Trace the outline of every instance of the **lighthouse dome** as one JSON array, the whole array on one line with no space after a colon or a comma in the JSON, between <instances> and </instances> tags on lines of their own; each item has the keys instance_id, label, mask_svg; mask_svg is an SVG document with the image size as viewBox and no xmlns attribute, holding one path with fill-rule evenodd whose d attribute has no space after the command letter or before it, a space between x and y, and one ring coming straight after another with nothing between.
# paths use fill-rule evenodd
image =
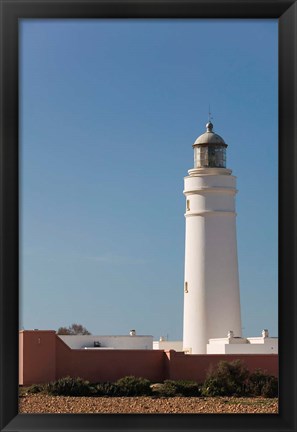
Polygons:
<instances>
[{"instance_id":1,"label":"lighthouse dome","mask_svg":"<svg viewBox=\"0 0 297 432\"><path fill-rule=\"evenodd\" d=\"M211 144L222 145L226 145L226 144L223 138L217 134L213 132L213 124L209 121L206 125L206 132L199 136L196 140L193 145L194 146L201 144Z\"/></svg>"},{"instance_id":2,"label":"lighthouse dome","mask_svg":"<svg viewBox=\"0 0 297 432\"><path fill-rule=\"evenodd\" d=\"M209 121L206 125L206 132L198 137L192 146L194 149L194 168L226 168L226 151L227 145L222 137L217 134L213 132L213 124Z\"/></svg>"}]
</instances>

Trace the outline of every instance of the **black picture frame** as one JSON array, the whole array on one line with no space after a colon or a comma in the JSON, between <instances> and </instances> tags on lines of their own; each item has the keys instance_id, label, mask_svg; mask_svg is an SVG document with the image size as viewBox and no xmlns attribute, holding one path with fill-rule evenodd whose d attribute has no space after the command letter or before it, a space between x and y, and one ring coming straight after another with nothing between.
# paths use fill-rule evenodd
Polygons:
<instances>
[{"instance_id":1,"label":"black picture frame","mask_svg":"<svg viewBox=\"0 0 297 432\"><path fill-rule=\"evenodd\" d=\"M1 215L0 237L1 241L1 284L0 315L1 328L0 422L1 431L43 431L60 430L87 431L91 430L106 431L134 430L141 431L181 430L218 431L223 430L252 431L296 431L296 376L296 271L294 267L296 260L297 154L296 150L297 124L297 9L296 2L288 0L116 0L1 0L1 151L0 155ZM279 20L279 319L280 393L279 414L241 415L232 414L216 415L112 415L64 414L54 415L18 414L18 350L19 262L18 239L19 229L18 160L18 21L23 18L232 18L274 18Z\"/></svg>"}]
</instances>

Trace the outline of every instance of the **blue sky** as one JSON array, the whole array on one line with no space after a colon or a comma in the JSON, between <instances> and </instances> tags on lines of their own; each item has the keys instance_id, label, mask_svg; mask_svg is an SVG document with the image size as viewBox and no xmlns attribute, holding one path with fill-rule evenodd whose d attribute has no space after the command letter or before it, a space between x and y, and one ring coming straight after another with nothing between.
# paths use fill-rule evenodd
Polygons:
<instances>
[{"instance_id":1,"label":"blue sky","mask_svg":"<svg viewBox=\"0 0 297 432\"><path fill-rule=\"evenodd\" d=\"M20 328L53 329L76 322L83 324L94 334L127 334L132 327L139 334L163 335L173 339L182 339L185 206L183 178L193 166L192 143L205 129L210 103L215 131L227 141L227 165L237 177L238 194L236 198L238 247L243 334L256 337L266 327L274 337L278 332L277 298L278 284L277 256L278 242L277 236L278 180L277 20L22 20L20 28L20 186L21 190L20 285L21 300Z\"/></svg>"}]
</instances>

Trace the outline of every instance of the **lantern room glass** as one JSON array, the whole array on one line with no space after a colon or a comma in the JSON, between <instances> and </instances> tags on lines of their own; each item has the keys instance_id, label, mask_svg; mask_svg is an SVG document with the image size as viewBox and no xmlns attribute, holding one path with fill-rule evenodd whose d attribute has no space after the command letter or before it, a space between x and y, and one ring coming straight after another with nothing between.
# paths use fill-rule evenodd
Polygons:
<instances>
[{"instance_id":1,"label":"lantern room glass","mask_svg":"<svg viewBox=\"0 0 297 432\"><path fill-rule=\"evenodd\" d=\"M206 146L198 146L194 148L194 164L195 168L211 167L226 168L226 147L221 145L208 145Z\"/></svg>"}]
</instances>

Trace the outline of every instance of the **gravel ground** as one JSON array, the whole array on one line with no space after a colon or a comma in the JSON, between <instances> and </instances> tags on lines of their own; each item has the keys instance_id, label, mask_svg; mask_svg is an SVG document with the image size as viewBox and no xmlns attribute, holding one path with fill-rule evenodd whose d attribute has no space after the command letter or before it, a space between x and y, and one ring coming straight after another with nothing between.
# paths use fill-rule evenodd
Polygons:
<instances>
[{"instance_id":1,"label":"gravel ground","mask_svg":"<svg viewBox=\"0 0 297 432\"><path fill-rule=\"evenodd\" d=\"M174 414L185 413L243 413L260 414L265 413L274 414L278 414L278 399L254 398L236 398L228 397L205 398L201 397L197 398L193 397L156 398L148 397L118 397L114 398L110 397L56 397L40 394L24 395L19 398L19 413L26 413L110 413L114 414L131 413L151 414L162 413Z\"/></svg>"}]
</instances>

